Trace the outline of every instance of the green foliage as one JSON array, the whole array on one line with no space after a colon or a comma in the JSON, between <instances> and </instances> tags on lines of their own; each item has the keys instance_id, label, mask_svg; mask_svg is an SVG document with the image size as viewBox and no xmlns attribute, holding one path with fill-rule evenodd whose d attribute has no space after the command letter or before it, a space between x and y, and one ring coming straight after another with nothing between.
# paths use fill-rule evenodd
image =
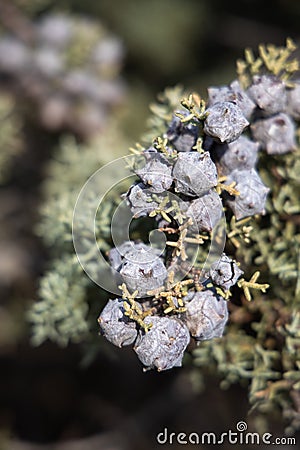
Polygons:
<instances>
[{"instance_id":1,"label":"green foliage","mask_svg":"<svg viewBox=\"0 0 300 450\"><path fill-rule=\"evenodd\" d=\"M33 323L33 330L32 345L39 345L47 339L57 342L63 346L67 345L70 340L74 342L79 342L88 336L89 326L87 319L88 307L86 300L85 290L89 280L83 274L75 255L67 255L61 259L53 261L53 269L47 272L41 280L39 290L40 301L34 303L28 315L28 319Z\"/></svg>"},{"instance_id":2,"label":"green foliage","mask_svg":"<svg viewBox=\"0 0 300 450\"><path fill-rule=\"evenodd\" d=\"M278 76L287 82L291 77L291 76L299 71L299 62L296 57L295 59L293 54L297 47L292 40L288 38L285 47L277 47L271 44L267 45L259 45L259 55L256 59L253 52L250 48L245 50L245 60L237 60L237 71L241 83L244 87L248 87L251 82L251 75L259 74L265 71L273 75Z\"/></svg>"},{"instance_id":3,"label":"green foliage","mask_svg":"<svg viewBox=\"0 0 300 450\"><path fill-rule=\"evenodd\" d=\"M148 127L148 131L144 135L142 139L143 144L148 145L158 136L162 136L166 129L172 118L173 113L175 109L180 107L180 100L187 95L182 86L179 85L174 88L166 88L164 92L158 95L158 102L150 105L150 109L152 114L147 123Z\"/></svg>"},{"instance_id":4,"label":"green foliage","mask_svg":"<svg viewBox=\"0 0 300 450\"><path fill-rule=\"evenodd\" d=\"M262 278L271 285L266 295L255 294L253 302L248 302L243 296L230 303L231 311L231 318L226 334L222 339L204 342L194 352L194 364L202 369L219 373L222 379L221 386L227 388L231 383L249 381L249 400L252 407L250 413L256 415L273 414L276 409L281 410L288 425L285 432L291 433L300 427L299 399L300 395L299 370L300 366L299 337L300 277L300 164L300 148L291 153L272 157L261 152L259 158L258 171L265 184L271 188L266 207L266 215L247 222L249 238L245 239L232 232L233 227L228 224L228 236L239 236L231 241L231 249L247 273L257 268L262 274Z\"/></svg>"},{"instance_id":5,"label":"green foliage","mask_svg":"<svg viewBox=\"0 0 300 450\"><path fill-rule=\"evenodd\" d=\"M1 94L0 97L0 184L4 183L9 175L13 162L14 157L22 151L21 138L20 140L21 130L21 125L20 121L14 112L14 104L13 99L9 96Z\"/></svg>"},{"instance_id":6,"label":"green foliage","mask_svg":"<svg viewBox=\"0 0 300 450\"><path fill-rule=\"evenodd\" d=\"M300 239L299 220L300 206L299 201L300 189L299 176L300 170L299 163L300 151L298 150L290 154L280 157L268 158L268 166L266 162L266 158L262 155L260 159L260 175L267 185L272 187L266 206L267 214L261 221L254 224L251 236L251 244L247 247L241 246L237 252L239 256L243 256L246 263L262 266L263 270L272 276L272 293L287 302L293 302L300 299L299 282L299 249Z\"/></svg>"},{"instance_id":7,"label":"green foliage","mask_svg":"<svg viewBox=\"0 0 300 450\"><path fill-rule=\"evenodd\" d=\"M240 263L245 273L251 274L255 271L261 274L261 278L271 286L265 293L265 286L261 286L262 290L251 290L251 298L247 289L257 278L255 274L248 283L242 280L238 283L245 291L234 289L228 305L231 312L229 323L224 337L201 342L193 352L193 364L198 369L190 371L195 387L203 385L203 373L217 374L221 379L221 387L225 389L238 382L249 388L250 415L255 417L262 428L267 417L281 412L286 424L286 433L291 434L300 427L300 413L299 409L300 389L299 314L300 300L300 151L299 146L295 151L282 155L268 155L264 152L259 152L258 172L264 183L271 189L267 202L265 215L236 221L234 217L227 224L227 238L226 251ZM252 52L248 51L246 55L247 64L237 66L243 82L249 85L249 76L247 70L257 73L261 70L278 74L285 80L298 69L298 61L292 58L293 44L288 40L286 49L272 46L260 47L260 56L256 61ZM142 141L145 148L163 136L174 112L188 105L188 100L180 101L185 94L181 86L173 89L168 89L160 95L158 104L151 106L152 116L149 121L149 129ZM254 72L250 70L255 62L259 65ZM194 106L189 108L192 116ZM138 147L135 152L141 151Z\"/></svg>"},{"instance_id":8,"label":"green foliage","mask_svg":"<svg viewBox=\"0 0 300 450\"><path fill-rule=\"evenodd\" d=\"M202 342L192 353L194 366L199 369L193 372L195 383L199 385L203 373L219 374L223 389L236 382L249 386L250 413L261 417L280 410L287 421L287 432L291 433L300 426L300 413L299 409L300 389L299 315L300 297L300 149L288 154L272 156L259 152L258 172L264 182L271 190L267 203L265 215L237 223L233 218L227 225L227 238L226 251L239 262L246 274L261 273L261 278L270 285L270 289L262 295L265 285L251 291L254 300L248 302L245 289L234 288L229 303L231 314L225 337ZM51 271L42 279L40 293L41 300L33 306L29 315L34 324L33 342L39 343L48 338L64 345L70 340L82 341L89 331L88 310L88 287L90 283L77 266L72 252L71 237L72 212L80 188L92 172L107 160L104 153L110 148L123 148L125 153L124 137L116 136L115 126L111 126L95 145L80 147L71 140L64 141L49 168L49 178L45 186L45 203L42 209L42 216L38 231L48 245L54 246L54 253L60 257L60 261L54 260ZM158 145L163 146L163 136L173 112L182 108L183 88L166 89L159 99L159 104L151 107L153 114L149 122L149 129L142 141L143 146ZM97 222L96 235L104 251L110 248L109 224L114 199L106 203L107 210ZM89 253L89 235L86 248L88 262L93 263L93 258ZM240 287L251 287L251 281L255 284L256 276ZM143 147L138 146L133 151L138 154ZM191 103L188 108L192 114ZM102 268L93 267L96 271Z\"/></svg>"},{"instance_id":9,"label":"green foliage","mask_svg":"<svg viewBox=\"0 0 300 450\"><path fill-rule=\"evenodd\" d=\"M114 157L118 157L125 152L128 145L125 138L116 131L118 127L115 121L111 120L110 126L98 137L89 144L79 145L71 136L62 138L61 143L48 167L48 176L43 186L44 200L40 210L41 219L37 227L37 231L51 251L52 258L49 269L41 279L37 302L33 304L28 314L28 318L32 325L32 341L36 346L49 339L61 345L66 345L69 341L76 342L83 342L90 336L90 330L96 325L95 317L89 315L89 296L88 289L94 285L83 271L74 252L72 237L72 220L74 207L79 193L84 184L93 173ZM114 198L106 201L96 217L95 231L98 244L104 252L109 248L110 232L110 219L114 206ZM85 261L90 272L95 274L102 270L95 263L95 253L94 236L87 232L84 215L82 225L82 231L84 235ZM90 199L86 206L86 210L95 211L99 201L96 192L94 198ZM101 308L101 289L98 293L99 308ZM119 197L118 191L114 196Z\"/></svg>"}]
</instances>

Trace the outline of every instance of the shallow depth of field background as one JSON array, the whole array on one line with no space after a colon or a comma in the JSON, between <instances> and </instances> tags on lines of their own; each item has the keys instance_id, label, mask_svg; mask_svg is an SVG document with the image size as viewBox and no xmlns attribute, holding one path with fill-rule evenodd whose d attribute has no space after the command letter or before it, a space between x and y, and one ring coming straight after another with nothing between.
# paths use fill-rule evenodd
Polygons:
<instances>
[{"instance_id":1,"label":"shallow depth of field background","mask_svg":"<svg viewBox=\"0 0 300 450\"><path fill-rule=\"evenodd\" d=\"M63 132L46 130L34 117L26 116L23 124L24 144L25 149L21 155L17 155L0 188L0 450L51 450L149 450L156 447L156 435L166 427L171 431L197 432L212 431L219 433L232 429L239 420L246 420L247 403L246 388L235 386L226 391L219 390L217 377L208 379L206 390L198 393L192 386L189 372L185 368L159 374L152 372L143 373L141 366L130 349L120 350L106 343L91 364L85 360L83 346L71 345L63 349L48 342L36 348L30 345L30 330L24 318L25 311L36 298L37 281L47 267L49 252L34 232L42 199L40 189L47 170L47 164ZM133 146L144 130L148 112L148 106L165 87L180 84L205 96L207 86L228 83L235 77L235 60L243 55L244 47L256 48L260 42L283 45L288 35L300 45L300 3L294 0L257 1L253 0L222 1L218 0L56 0L0 0L0 35L5 32L7 4L21 5L22 15L29 9L35 20L51 11L65 11L87 16L100 21L123 42L126 56L120 73L126 85L126 92L120 109L122 133ZM0 94L12 88L6 77L0 76ZM16 106L21 112L24 105L19 103L16 93ZM169 448L182 448L177 443ZM273 429L281 426L274 422Z\"/></svg>"}]
</instances>

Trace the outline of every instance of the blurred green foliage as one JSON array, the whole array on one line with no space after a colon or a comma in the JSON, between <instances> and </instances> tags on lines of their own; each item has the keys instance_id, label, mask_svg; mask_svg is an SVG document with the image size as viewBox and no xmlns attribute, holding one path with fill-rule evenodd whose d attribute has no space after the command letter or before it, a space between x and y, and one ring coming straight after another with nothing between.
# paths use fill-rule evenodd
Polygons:
<instances>
[{"instance_id":1,"label":"blurred green foliage","mask_svg":"<svg viewBox=\"0 0 300 450\"><path fill-rule=\"evenodd\" d=\"M163 0L125 0L100 0L14 0L11 4L17 6L28 21L36 20L53 11L83 14L102 22L121 39L126 50L126 61L122 73L130 86L124 116L113 113L101 135L91 142L79 144L74 136L66 136L64 128L55 137L42 127L31 129L33 121L32 112L25 102L16 102L11 95L0 94L0 184L14 180L14 158L19 155L26 142L30 156L45 152L43 163L37 168L44 183L35 187L34 197L40 197L39 220L35 225L36 211L30 211L32 224L48 251L47 267L40 280L37 297L28 314L32 327L33 344L38 345L49 339L65 346L70 342L87 342L97 335L96 316L103 305L106 295L97 289L83 272L73 252L71 229L73 208L80 189L90 174L110 160L127 153L130 143L127 135L138 137L144 125L145 105L163 87L181 82L204 93L206 86L229 81L234 75L233 60L242 53L242 48L267 40L279 45L287 35L299 39L300 3L291 0L266 2L244 0L225 2L218 0ZM258 171L266 184L272 188L265 217L252 221L251 244L247 244L237 235L239 246L229 243L231 251L249 273L259 269L263 279L272 285L266 297L256 293L252 302L241 298L231 303L231 320L224 338L204 343L196 349L187 364L196 385L200 385L204 374L221 377L221 387L225 389L237 381L248 388L252 414L257 416L259 429L266 424L271 415L281 411L288 425L287 432L291 433L300 426L299 331L300 252L299 215L299 151L293 154L267 158L261 154ZM161 117L161 103L153 108L148 130L141 141L146 145L156 136L162 134L174 108L178 106L184 90L178 88L167 90L168 103L165 119ZM110 245L108 228L112 203L107 202L102 221L98 221L97 235L105 251ZM24 130L32 137L23 139ZM8 80L1 78L5 90ZM1 23L1 32L6 32L6 27ZM16 296L22 297L16 288ZM50 162L45 161L51 153Z\"/></svg>"},{"instance_id":2,"label":"blurred green foliage","mask_svg":"<svg viewBox=\"0 0 300 450\"><path fill-rule=\"evenodd\" d=\"M0 184L5 183L11 172L14 157L22 152L21 131L21 122L14 112L14 101L12 97L6 94L0 93Z\"/></svg>"},{"instance_id":3,"label":"blurred green foliage","mask_svg":"<svg viewBox=\"0 0 300 450\"><path fill-rule=\"evenodd\" d=\"M39 295L40 301L33 304L28 317L33 324L33 344L39 344L48 338L62 345L66 345L69 341L80 342L84 341L89 335L90 330L95 328L96 323L94 314L95 304L90 315L88 306L89 300L89 288L94 286L82 269L74 252L72 238L72 224L73 212L78 195L83 185L94 172L110 160L126 153L128 142L124 136L118 131L118 121L111 120L106 130L89 144L79 144L71 137L64 138L56 151L52 161L48 165L48 176L43 186L44 200L40 209L41 218L37 228L37 232L51 250L52 258L49 270L45 274L40 283ZM114 203L113 199L109 198L100 212L99 218L96 222L96 233L98 244L103 251L107 250L110 237L110 219L113 211ZM93 234L89 235L89 230L82 229L86 236L86 249L87 255L94 247L94 241ZM94 254L90 254L86 262L89 270L98 272L101 268L95 267ZM97 194L86 205L86 217L89 209L95 212L98 202ZM91 299L101 308L101 293Z\"/></svg>"}]
</instances>

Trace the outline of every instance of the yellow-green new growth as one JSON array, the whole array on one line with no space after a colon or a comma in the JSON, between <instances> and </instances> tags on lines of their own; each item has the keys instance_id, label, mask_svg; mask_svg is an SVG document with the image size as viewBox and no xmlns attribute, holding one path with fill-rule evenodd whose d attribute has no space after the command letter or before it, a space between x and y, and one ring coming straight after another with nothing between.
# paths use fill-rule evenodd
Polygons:
<instances>
[{"instance_id":1,"label":"yellow-green new growth","mask_svg":"<svg viewBox=\"0 0 300 450\"><path fill-rule=\"evenodd\" d=\"M158 137L154 139L153 144L154 148L156 149L168 158L174 158L177 156L177 152L174 148L170 154L170 152L167 145L168 143L168 139L163 139L162 137L158 136Z\"/></svg>"},{"instance_id":2,"label":"yellow-green new growth","mask_svg":"<svg viewBox=\"0 0 300 450\"><path fill-rule=\"evenodd\" d=\"M152 326L152 324L145 324L144 319L153 312L150 310L144 311L140 306L135 300L135 299L138 294L137 290L132 293L129 292L125 283L124 283L118 287L122 292L122 298L125 300L123 304L125 311L125 315L129 317L130 319L134 321L142 328L147 332Z\"/></svg>"},{"instance_id":3,"label":"yellow-green new growth","mask_svg":"<svg viewBox=\"0 0 300 450\"><path fill-rule=\"evenodd\" d=\"M239 196L240 194L240 192L239 191L235 189L236 183L235 181L234 181L228 185L223 182L227 180L227 176L223 176L218 178L218 183L216 187L216 190L219 195L224 191L228 192L230 195L235 196Z\"/></svg>"},{"instance_id":4,"label":"yellow-green new growth","mask_svg":"<svg viewBox=\"0 0 300 450\"><path fill-rule=\"evenodd\" d=\"M250 242L250 235L253 228L251 225L247 225L252 219L251 217L247 217L238 221L237 221L235 216L233 216L231 220L229 225L229 229L227 233L227 237L232 243L236 248L239 248L241 244L237 238L243 239L244 243L249 244Z\"/></svg>"},{"instance_id":5,"label":"yellow-green new growth","mask_svg":"<svg viewBox=\"0 0 300 450\"><path fill-rule=\"evenodd\" d=\"M196 93L193 93L186 97L181 100L181 104L184 108L188 110L190 114L186 116L180 113L176 113L175 115L180 118L182 123L186 123L191 121L195 119L200 121L204 119L205 119L206 115L205 111L206 109L206 104L204 100Z\"/></svg>"},{"instance_id":6,"label":"yellow-green new growth","mask_svg":"<svg viewBox=\"0 0 300 450\"><path fill-rule=\"evenodd\" d=\"M264 294L269 287L270 287L269 284L262 284L256 283L256 282L260 275L260 271L258 271L254 273L249 281L244 280L243 278L237 282L238 286L243 289L245 296L248 301L251 301L252 299L250 291L250 289L261 290Z\"/></svg>"},{"instance_id":7,"label":"yellow-green new growth","mask_svg":"<svg viewBox=\"0 0 300 450\"><path fill-rule=\"evenodd\" d=\"M271 44L265 45L261 44L258 49L259 56L256 58L252 49L247 48L245 51L245 60L237 60L237 72L241 85L245 88L249 87L253 75L259 74L263 72L263 69L285 81L287 85L293 85L288 80L297 72L299 71L299 62L297 58L290 58L297 48L296 44L289 38L287 38L285 47L278 47Z\"/></svg>"},{"instance_id":8,"label":"yellow-green new growth","mask_svg":"<svg viewBox=\"0 0 300 450\"><path fill-rule=\"evenodd\" d=\"M150 203L152 200L158 203L158 207L149 213L149 217L154 217L158 215L161 215L163 219L164 219L168 222L171 223L172 220L170 218L167 214L166 210L166 206L169 202L169 197L167 194L162 200L155 194L153 194L149 200Z\"/></svg>"},{"instance_id":9,"label":"yellow-green new growth","mask_svg":"<svg viewBox=\"0 0 300 450\"><path fill-rule=\"evenodd\" d=\"M186 309L184 305L183 298L187 295L188 287L195 282L190 279L185 280L174 283L174 271L170 271L168 277L166 287L163 286L156 291L148 292L148 294L154 295L155 299L159 300L163 302L164 314L175 313L182 313L186 311ZM178 305L178 307L175 303L175 298Z\"/></svg>"}]
</instances>

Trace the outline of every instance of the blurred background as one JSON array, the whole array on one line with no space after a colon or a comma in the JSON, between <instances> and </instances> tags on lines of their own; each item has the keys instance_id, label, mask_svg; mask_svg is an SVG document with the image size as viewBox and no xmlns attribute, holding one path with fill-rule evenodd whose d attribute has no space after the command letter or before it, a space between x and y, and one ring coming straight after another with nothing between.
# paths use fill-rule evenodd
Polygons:
<instances>
[{"instance_id":1,"label":"blurred background","mask_svg":"<svg viewBox=\"0 0 300 450\"><path fill-rule=\"evenodd\" d=\"M32 346L32 333L26 317L30 305L38 298L39 281L49 266L53 253L39 227L41 207L58 187L48 180L56 169L53 162L64 138L88 147L102 135L115 138L115 144L108 150L102 145L100 159L105 162L127 153L145 130L149 111L148 106L165 87L180 84L189 90L196 90L205 97L207 86L225 84L235 79L235 60L243 55L244 47L256 48L259 43L283 44L288 36L299 44L300 32L300 3L294 0L259 1L255 0L151 0L0 0L0 324L0 449L15 450L99 450L151 449L156 447L156 435L166 427L173 431L197 432L212 431L219 433L234 428L238 420L244 420L248 409L246 387L234 386L221 392L218 378L207 377L205 390L192 384L192 371L187 367L160 374L149 372L144 374L132 351L126 349L120 350L95 338L95 357L87 357L82 344L71 343L63 347L47 340L39 346ZM279 433L281 425L274 416L273 428ZM182 447L174 443L171 448Z\"/></svg>"}]
</instances>

